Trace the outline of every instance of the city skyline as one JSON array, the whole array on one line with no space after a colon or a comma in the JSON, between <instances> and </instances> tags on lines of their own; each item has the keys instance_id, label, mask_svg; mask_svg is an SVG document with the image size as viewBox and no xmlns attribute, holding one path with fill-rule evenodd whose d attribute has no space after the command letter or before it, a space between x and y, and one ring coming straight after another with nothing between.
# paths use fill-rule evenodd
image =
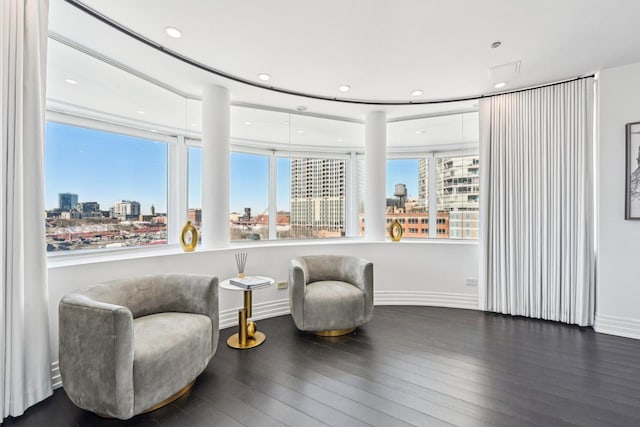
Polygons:
<instances>
[{"instance_id":1,"label":"city skyline","mask_svg":"<svg viewBox=\"0 0 640 427\"><path fill-rule=\"evenodd\" d=\"M167 198L168 148L166 143L114 133L51 122L47 122L45 162L46 183L45 188L45 210L58 209L58 198L60 193L78 194L78 202L98 202L102 211L109 211L120 199L140 202L142 214L150 214L152 204L158 213L167 213ZM267 156L236 152L232 152L230 158L230 212L243 212L244 208L250 207L255 215L267 213L268 205L268 194L269 160ZM395 183L406 184L409 197L418 197L418 159L392 159L387 162L386 197L393 197ZM202 151L200 147L189 147L188 158L188 208L201 208ZM277 211L290 211L290 158L277 158Z\"/></svg>"}]
</instances>

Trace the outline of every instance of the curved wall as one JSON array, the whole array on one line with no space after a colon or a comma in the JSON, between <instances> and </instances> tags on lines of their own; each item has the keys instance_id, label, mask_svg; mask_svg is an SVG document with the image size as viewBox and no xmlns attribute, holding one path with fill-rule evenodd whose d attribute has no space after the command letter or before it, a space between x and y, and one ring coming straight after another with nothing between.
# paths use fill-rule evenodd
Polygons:
<instances>
[{"instance_id":1,"label":"curved wall","mask_svg":"<svg viewBox=\"0 0 640 427\"><path fill-rule=\"evenodd\" d=\"M64 294L92 283L131 276L160 273L191 273L216 275L221 279L236 275L234 254L240 251L248 252L246 273L272 276L278 281L288 281L288 265L291 257L318 254L346 254L362 256L374 262L375 305L431 305L475 309L479 306L477 287L465 286L465 277L478 278L478 246L476 242L374 242L350 241L346 240L331 242L298 242L266 243L259 245L216 250L198 250L193 253L180 253L101 261L65 266L63 262L51 262L49 273L51 344L53 359L57 361L58 347L58 303ZM288 314L288 290L278 290L276 286L253 292L254 318L264 318ZM219 299L221 328L235 325L237 321L237 309L243 305L241 292L220 289Z\"/></svg>"}]
</instances>

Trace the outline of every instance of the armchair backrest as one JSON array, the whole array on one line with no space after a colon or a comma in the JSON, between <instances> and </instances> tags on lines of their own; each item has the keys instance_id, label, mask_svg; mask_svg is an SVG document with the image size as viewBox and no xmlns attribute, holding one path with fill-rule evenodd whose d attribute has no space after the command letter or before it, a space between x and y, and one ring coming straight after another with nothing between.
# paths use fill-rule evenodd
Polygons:
<instances>
[{"instance_id":1,"label":"armchair backrest","mask_svg":"<svg viewBox=\"0 0 640 427\"><path fill-rule=\"evenodd\" d=\"M215 292L215 309L217 313L217 277L213 277L184 274L165 274L123 279L92 285L75 293L82 295L95 301L127 307L135 318L151 314L165 312L184 312L200 314L211 316L214 307L210 307L211 292ZM194 283L199 281L216 282L206 286L194 286Z\"/></svg>"},{"instance_id":2,"label":"armchair backrest","mask_svg":"<svg viewBox=\"0 0 640 427\"><path fill-rule=\"evenodd\" d=\"M307 283L319 281L332 280L342 281L356 285L362 283L364 278L362 276L365 265L370 262L362 258L354 256L330 255L315 255L313 256L306 256L300 257L306 265L308 277L307 278Z\"/></svg>"}]
</instances>

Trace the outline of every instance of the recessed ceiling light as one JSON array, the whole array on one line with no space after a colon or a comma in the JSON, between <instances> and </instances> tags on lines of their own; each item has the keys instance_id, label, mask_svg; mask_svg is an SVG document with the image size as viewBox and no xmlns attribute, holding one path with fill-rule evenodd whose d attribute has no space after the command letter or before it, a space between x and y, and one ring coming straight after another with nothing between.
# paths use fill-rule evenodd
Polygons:
<instances>
[{"instance_id":1,"label":"recessed ceiling light","mask_svg":"<svg viewBox=\"0 0 640 427\"><path fill-rule=\"evenodd\" d=\"M193 127L196 127L198 125L196 124L198 123L195 122L191 123L192 128Z\"/></svg>"},{"instance_id":2,"label":"recessed ceiling light","mask_svg":"<svg viewBox=\"0 0 640 427\"><path fill-rule=\"evenodd\" d=\"M418 130L417 129L416 134L425 134L426 132L426 130Z\"/></svg>"},{"instance_id":3,"label":"recessed ceiling light","mask_svg":"<svg viewBox=\"0 0 640 427\"><path fill-rule=\"evenodd\" d=\"M507 83L505 82L499 82L494 85L494 88L499 89L505 87Z\"/></svg>"},{"instance_id":4,"label":"recessed ceiling light","mask_svg":"<svg viewBox=\"0 0 640 427\"><path fill-rule=\"evenodd\" d=\"M265 73L261 73L257 75L260 80L267 81L271 79L270 75Z\"/></svg>"},{"instance_id":5,"label":"recessed ceiling light","mask_svg":"<svg viewBox=\"0 0 640 427\"><path fill-rule=\"evenodd\" d=\"M496 41L491 44L491 48L495 49L496 48L500 47L501 46L501 42L500 41Z\"/></svg>"},{"instance_id":6,"label":"recessed ceiling light","mask_svg":"<svg viewBox=\"0 0 640 427\"><path fill-rule=\"evenodd\" d=\"M338 142L343 142L343 139L342 138L338 138L337 141Z\"/></svg>"},{"instance_id":7,"label":"recessed ceiling light","mask_svg":"<svg viewBox=\"0 0 640 427\"><path fill-rule=\"evenodd\" d=\"M157 133L159 131L155 129L150 129L151 132Z\"/></svg>"},{"instance_id":8,"label":"recessed ceiling light","mask_svg":"<svg viewBox=\"0 0 640 427\"><path fill-rule=\"evenodd\" d=\"M70 84L75 85L77 84L77 81L72 79L65 79L65 83L66 82Z\"/></svg>"},{"instance_id":9,"label":"recessed ceiling light","mask_svg":"<svg viewBox=\"0 0 640 427\"><path fill-rule=\"evenodd\" d=\"M424 93L423 92L422 90L413 90L415 91L411 92L411 96L420 96Z\"/></svg>"},{"instance_id":10,"label":"recessed ceiling light","mask_svg":"<svg viewBox=\"0 0 640 427\"><path fill-rule=\"evenodd\" d=\"M342 85L339 87L339 91L342 92L348 92L351 88L351 86L347 85Z\"/></svg>"},{"instance_id":11,"label":"recessed ceiling light","mask_svg":"<svg viewBox=\"0 0 640 427\"><path fill-rule=\"evenodd\" d=\"M173 38L181 38L182 36L182 32L178 29L174 27L166 27L165 30L166 34Z\"/></svg>"},{"instance_id":12,"label":"recessed ceiling light","mask_svg":"<svg viewBox=\"0 0 640 427\"><path fill-rule=\"evenodd\" d=\"M143 115L146 113L144 111L140 110L139 110L135 112L138 114Z\"/></svg>"},{"instance_id":13,"label":"recessed ceiling light","mask_svg":"<svg viewBox=\"0 0 640 427\"><path fill-rule=\"evenodd\" d=\"M304 130L298 130L296 131L299 135L300 134L304 133Z\"/></svg>"},{"instance_id":14,"label":"recessed ceiling light","mask_svg":"<svg viewBox=\"0 0 640 427\"><path fill-rule=\"evenodd\" d=\"M249 121L246 121L245 120L244 125L250 125L253 124Z\"/></svg>"}]
</instances>

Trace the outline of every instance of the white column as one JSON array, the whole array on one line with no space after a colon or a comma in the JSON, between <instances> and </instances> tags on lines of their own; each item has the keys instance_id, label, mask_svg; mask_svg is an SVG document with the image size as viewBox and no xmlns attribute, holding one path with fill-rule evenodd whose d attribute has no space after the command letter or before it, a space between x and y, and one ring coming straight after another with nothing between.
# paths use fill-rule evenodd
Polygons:
<instances>
[{"instance_id":1,"label":"white column","mask_svg":"<svg viewBox=\"0 0 640 427\"><path fill-rule=\"evenodd\" d=\"M365 241L384 241L386 232L386 159L386 113L381 111L376 111L367 113L365 128L365 176L366 180L365 187Z\"/></svg>"},{"instance_id":2,"label":"white column","mask_svg":"<svg viewBox=\"0 0 640 427\"><path fill-rule=\"evenodd\" d=\"M230 240L230 224L229 220L230 208L229 194L230 190L229 178L230 174L230 98L228 89L217 85L211 85L204 88L202 104L202 204L202 246L207 249L228 247Z\"/></svg>"}]
</instances>

